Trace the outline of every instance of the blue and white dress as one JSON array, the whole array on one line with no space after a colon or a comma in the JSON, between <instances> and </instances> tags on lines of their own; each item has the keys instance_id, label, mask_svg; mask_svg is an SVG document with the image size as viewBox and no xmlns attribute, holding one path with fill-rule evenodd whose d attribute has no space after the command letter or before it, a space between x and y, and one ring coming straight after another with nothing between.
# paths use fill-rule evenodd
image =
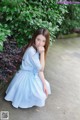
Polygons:
<instances>
[{"instance_id":1,"label":"blue and white dress","mask_svg":"<svg viewBox=\"0 0 80 120\"><path fill-rule=\"evenodd\" d=\"M43 85L41 79L40 79L38 74L40 69L41 69L41 66L39 58L39 53L37 52L36 51L33 46L32 46L28 48L25 52L22 59L22 65L21 63L20 68L16 73L8 87L6 91L6 95L4 99L8 101L12 101L12 105L16 108L20 107L21 108L29 108L33 106L37 106L41 107L45 105L46 95L43 90ZM48 88L48 94L51 94L50 86L48 81L46 79L47 90Z\"/></svg>"}]
</instances>

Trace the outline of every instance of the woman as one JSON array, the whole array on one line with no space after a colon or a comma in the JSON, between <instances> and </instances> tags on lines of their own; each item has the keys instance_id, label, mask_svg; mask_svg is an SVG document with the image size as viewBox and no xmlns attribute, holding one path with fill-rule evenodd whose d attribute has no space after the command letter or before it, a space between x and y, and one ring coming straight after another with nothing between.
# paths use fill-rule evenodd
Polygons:
<instances>
[{"instance_id":1,"label":"woman","mask_svg":"<svg viewBox=\"0 0 80 120\"><path fill-rule=\"evenodd\" d=\"M47 29L41 28L34 33L30 42L26 47L24 53L22 60L22 65L21 63L20 68L13 78L6 91L6 93L5 100L10 101L12 101L12 105L16 108L20 107L21 108L29 108L33 106L37 106L41 107L45 105L45 101L48 95L49 94L51 93L50 86L47 80L45 79L44 74L44 69L45 65L46 55L48 49L49 43L49 33Z\"/></svg>"}]
</instances>

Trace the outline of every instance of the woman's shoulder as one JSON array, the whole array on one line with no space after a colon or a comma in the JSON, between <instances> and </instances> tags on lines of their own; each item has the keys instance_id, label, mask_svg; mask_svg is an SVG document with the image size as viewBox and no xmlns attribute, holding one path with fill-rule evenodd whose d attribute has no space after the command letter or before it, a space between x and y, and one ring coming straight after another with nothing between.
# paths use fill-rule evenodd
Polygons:
<instances>
[{"instance_id":1,"label":"woman's shoulder","mask_svg":"<svg viewBox=\"0 0 80 120\"><path fill-rule=\"evenodd\" d=\"M27 48L27 52L30 54L35 54L36 52L35 48L32 46L31 46Z\"/></svg>"}]
</instances>

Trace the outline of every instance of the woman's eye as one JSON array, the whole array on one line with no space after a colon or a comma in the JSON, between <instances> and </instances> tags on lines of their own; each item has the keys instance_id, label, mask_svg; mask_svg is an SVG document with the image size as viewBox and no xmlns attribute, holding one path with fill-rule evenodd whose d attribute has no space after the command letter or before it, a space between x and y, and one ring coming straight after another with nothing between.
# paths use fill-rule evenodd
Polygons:
<instances>
[{"instance_id":1,"label":"woman's eye","mask_svg":"<svg viewBox=\"0 0 80 120\"><path fill-rule=\"evenodd\" d=\"M40 39L37 39L37 41L40 41Z\"/></svg>"}]
</instances>

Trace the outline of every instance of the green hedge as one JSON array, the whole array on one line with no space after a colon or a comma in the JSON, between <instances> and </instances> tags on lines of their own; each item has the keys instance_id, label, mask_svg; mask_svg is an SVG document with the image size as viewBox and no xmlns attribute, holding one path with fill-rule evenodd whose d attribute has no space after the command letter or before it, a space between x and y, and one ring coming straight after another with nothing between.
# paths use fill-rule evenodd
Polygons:
<instances>
[{"instance_id":1,"label":"green hedge","mask_svg":"<svg viewBox=\"0 0 80 120\"><path fill-rule=\"evenodd\" d=\"M67 6L65 5L60 5L56 4L55 0L43 0L45 1L39 0L34 0L34 2L31 0L2 0L2 2L0 2L0 20L2 25L5 26L5 29L9 30L13 36L17 39L18 44L20 47L27 43L31 36L34 31L35 30L39 27L43 27L47 28L50 32L51 36L51 41L53 41L56 35L59 30L59 26L61 25L64 18L65 13L67 13Z\"/></svg>"},{"instance_id":2,"label":"green hedge","mask_svg":"<svg viewBox=\"0 0 80 120\"><path fill-rule=\"evenodd\" d=\"M6 24L2 25L0 22L0 51L3 51L3 41L5 41L8 34L9 36L11 32L9 29L8 29Z\"/></svg>"},{"instance_id":3,"label":"green hedge","mask_svg":"<svg viewBox=\"0 0 80 120\"><path fill-rule=\"evenodd\" d=\"M71 32L72 29L76 28L80 28L80 5L75 5L77 4L71 5L61 5L56 3L56 0L34 0L34 2L31 0L2 0L0 3L0 50L2 50L3 44L3 42L7 36L8 35L13 35L16 39L18 43L19 46L21 47L25 44L27 43L34 31L35 30L40 27L44 27L48 29L50 32L50 36L51 34L50 40L53 41L56 36L61 33L63 34L67 34Z\"/></svg>"},{"instance_id":4,"label":"green hedge","mask_svg":"<svg viewBox=\"0 0 80 120\"><path fill-rule=\"evenodd\" d=\"M67 11L68 11L65 15L64 17L66 18L64 19L61 26L60 27L60 33L64 34L68 34L73 32L74 29L80 29L80 4L73 4L71 5L67 5Z\"/></svg>"}]
</instances>

